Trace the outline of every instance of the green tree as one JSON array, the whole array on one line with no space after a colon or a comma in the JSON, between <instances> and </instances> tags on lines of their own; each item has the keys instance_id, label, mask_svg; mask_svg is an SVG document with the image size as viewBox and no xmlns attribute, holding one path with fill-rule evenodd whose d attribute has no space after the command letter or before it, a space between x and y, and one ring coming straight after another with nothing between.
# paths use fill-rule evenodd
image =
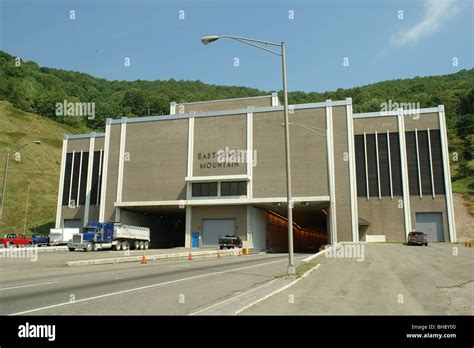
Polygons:
<instances>
[{"instance_id":1,"label":"green tree","mask_svg":"<svg viewBox=\"0 0 474 348\"><path fill-rule=\"evenodd\" d=\"M124 107L128 107L130 111L133 116L141 116L146 115L145 96L143 92L136 89L129 89L125 94L123 98L122 105Z\"/></svg>"}]
</instances>

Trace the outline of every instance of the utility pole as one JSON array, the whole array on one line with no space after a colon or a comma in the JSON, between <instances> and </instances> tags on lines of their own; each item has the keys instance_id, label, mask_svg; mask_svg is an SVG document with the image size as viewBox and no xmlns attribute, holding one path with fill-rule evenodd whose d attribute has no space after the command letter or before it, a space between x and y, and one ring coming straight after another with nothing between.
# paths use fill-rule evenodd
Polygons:
<instances>
[{"instance_id":1,"label":"utility pole","mask_svg":"<svg viewBox=\"0 0 474 348\"><path fill-rule=\"evenodd\" d=\"M28 212L29 198L30 185L28 182L27 192L26 205L25 212L24 225L23 234L26 234L27 216Z\"/></svg>"}]
</instances>

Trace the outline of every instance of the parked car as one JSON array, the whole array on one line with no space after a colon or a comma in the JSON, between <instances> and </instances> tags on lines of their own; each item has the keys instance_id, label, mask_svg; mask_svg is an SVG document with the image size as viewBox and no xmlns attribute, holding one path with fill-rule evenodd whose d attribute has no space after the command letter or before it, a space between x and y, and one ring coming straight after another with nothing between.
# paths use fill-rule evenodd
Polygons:
<instances>
[{"instance_id":1,"label":"parked car","mask_svg":"<svg viewBox=\"0 0 474 348\"><path fill-rule=\"evenodd\" d=\"M40 246L45 246L49 245L50 238L48 237L50 236L34 235L33 234L32 239L34 244Z\"/></svg>"},{"instance_id":2,"label":"parked car","mask_svg":"<svg viewBox=\"0 0 474 348\"><path fill-rule=\"evenodd\" d=\"M20 246L33 246L33 240L30 238L25 237L23 234L16 234L12 233L14 234L9 234L5 235L5 238L0 238L0 243L4 245L6 247L12 248Z\"/></svg>"},{"instance_id":3,"label":"parked car","mask_svg":"<svg viewBox=\"0 0 474 348\"><path fill-rule=\"evenodd\" d=\"M231 235L227 235L223 237L219 237L218 241L220 250L225 248L229 249L237 247L238 248L242 248L243 243L241 239L237 236Z\"/></svg>"},{"instance_id":4,"label":"parked car","mask_svg":"<svg viewBox=\"0 0 474 348\"><path fill-rule=\"evenodd\" d=\"M408 245L423 245L427 246L428 244L427 234L426 234L422 232L413 231L415 232L410 232L408 235Z\"/></svg>"}]
</instances>

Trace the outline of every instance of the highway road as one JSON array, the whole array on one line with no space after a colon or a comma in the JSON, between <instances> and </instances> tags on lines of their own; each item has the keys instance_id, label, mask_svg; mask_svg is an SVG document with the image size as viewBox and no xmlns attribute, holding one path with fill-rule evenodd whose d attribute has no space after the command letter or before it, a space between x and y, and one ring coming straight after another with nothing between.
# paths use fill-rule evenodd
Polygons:
<instances>
[{"instance_id":1,"label":"highway road","mask_svg":"<svg viewBox=\"0 0 474 348\"><path fill-rule=\"evenodd\" d=\"M177 315L185 315L204 311L209 307L271 282L275 276L285 274L288 259L286 254L261 254L198 260L154 261L147 264L133 263L70 267L65 265L66 260L84 258L86 254L57 251L40 254L38 262L22 259L0 259L0 314L7 315ZM295 259L299 261L309 255L297 254ZM99 257L97 253L88 253L87 257Z\"/></svg>"}]
</instances>

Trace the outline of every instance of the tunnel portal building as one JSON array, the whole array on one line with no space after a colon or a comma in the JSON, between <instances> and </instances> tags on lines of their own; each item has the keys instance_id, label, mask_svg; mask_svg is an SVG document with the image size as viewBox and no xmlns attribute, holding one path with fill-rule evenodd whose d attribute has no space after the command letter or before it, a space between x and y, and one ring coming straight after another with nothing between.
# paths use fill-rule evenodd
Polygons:
<instances>
[{"instance_id":1,"label":"tunnel portal building","mask_svg":"<svg viewBox=\"0 0 474 348\"><path fill-rule=\"evenodd\" d=\"M152 247L214 247L220 235L238 235L247 247L278 252L287 250L286 192L283 111L277 95L190 103L171 103L170 115L107 120L105 132L82 135L65 135L63 145L56 222L56 227L83 227L90 221L112 221L150 227ZM421 230L428 234L430 241L456 242L444 106L424 109L353 114L351 98L346 100L294 105L290 106L290 135L295 251L314 251L322 244L346 241L405 241L410 231Z\"/></svg>"}]
</instances>

